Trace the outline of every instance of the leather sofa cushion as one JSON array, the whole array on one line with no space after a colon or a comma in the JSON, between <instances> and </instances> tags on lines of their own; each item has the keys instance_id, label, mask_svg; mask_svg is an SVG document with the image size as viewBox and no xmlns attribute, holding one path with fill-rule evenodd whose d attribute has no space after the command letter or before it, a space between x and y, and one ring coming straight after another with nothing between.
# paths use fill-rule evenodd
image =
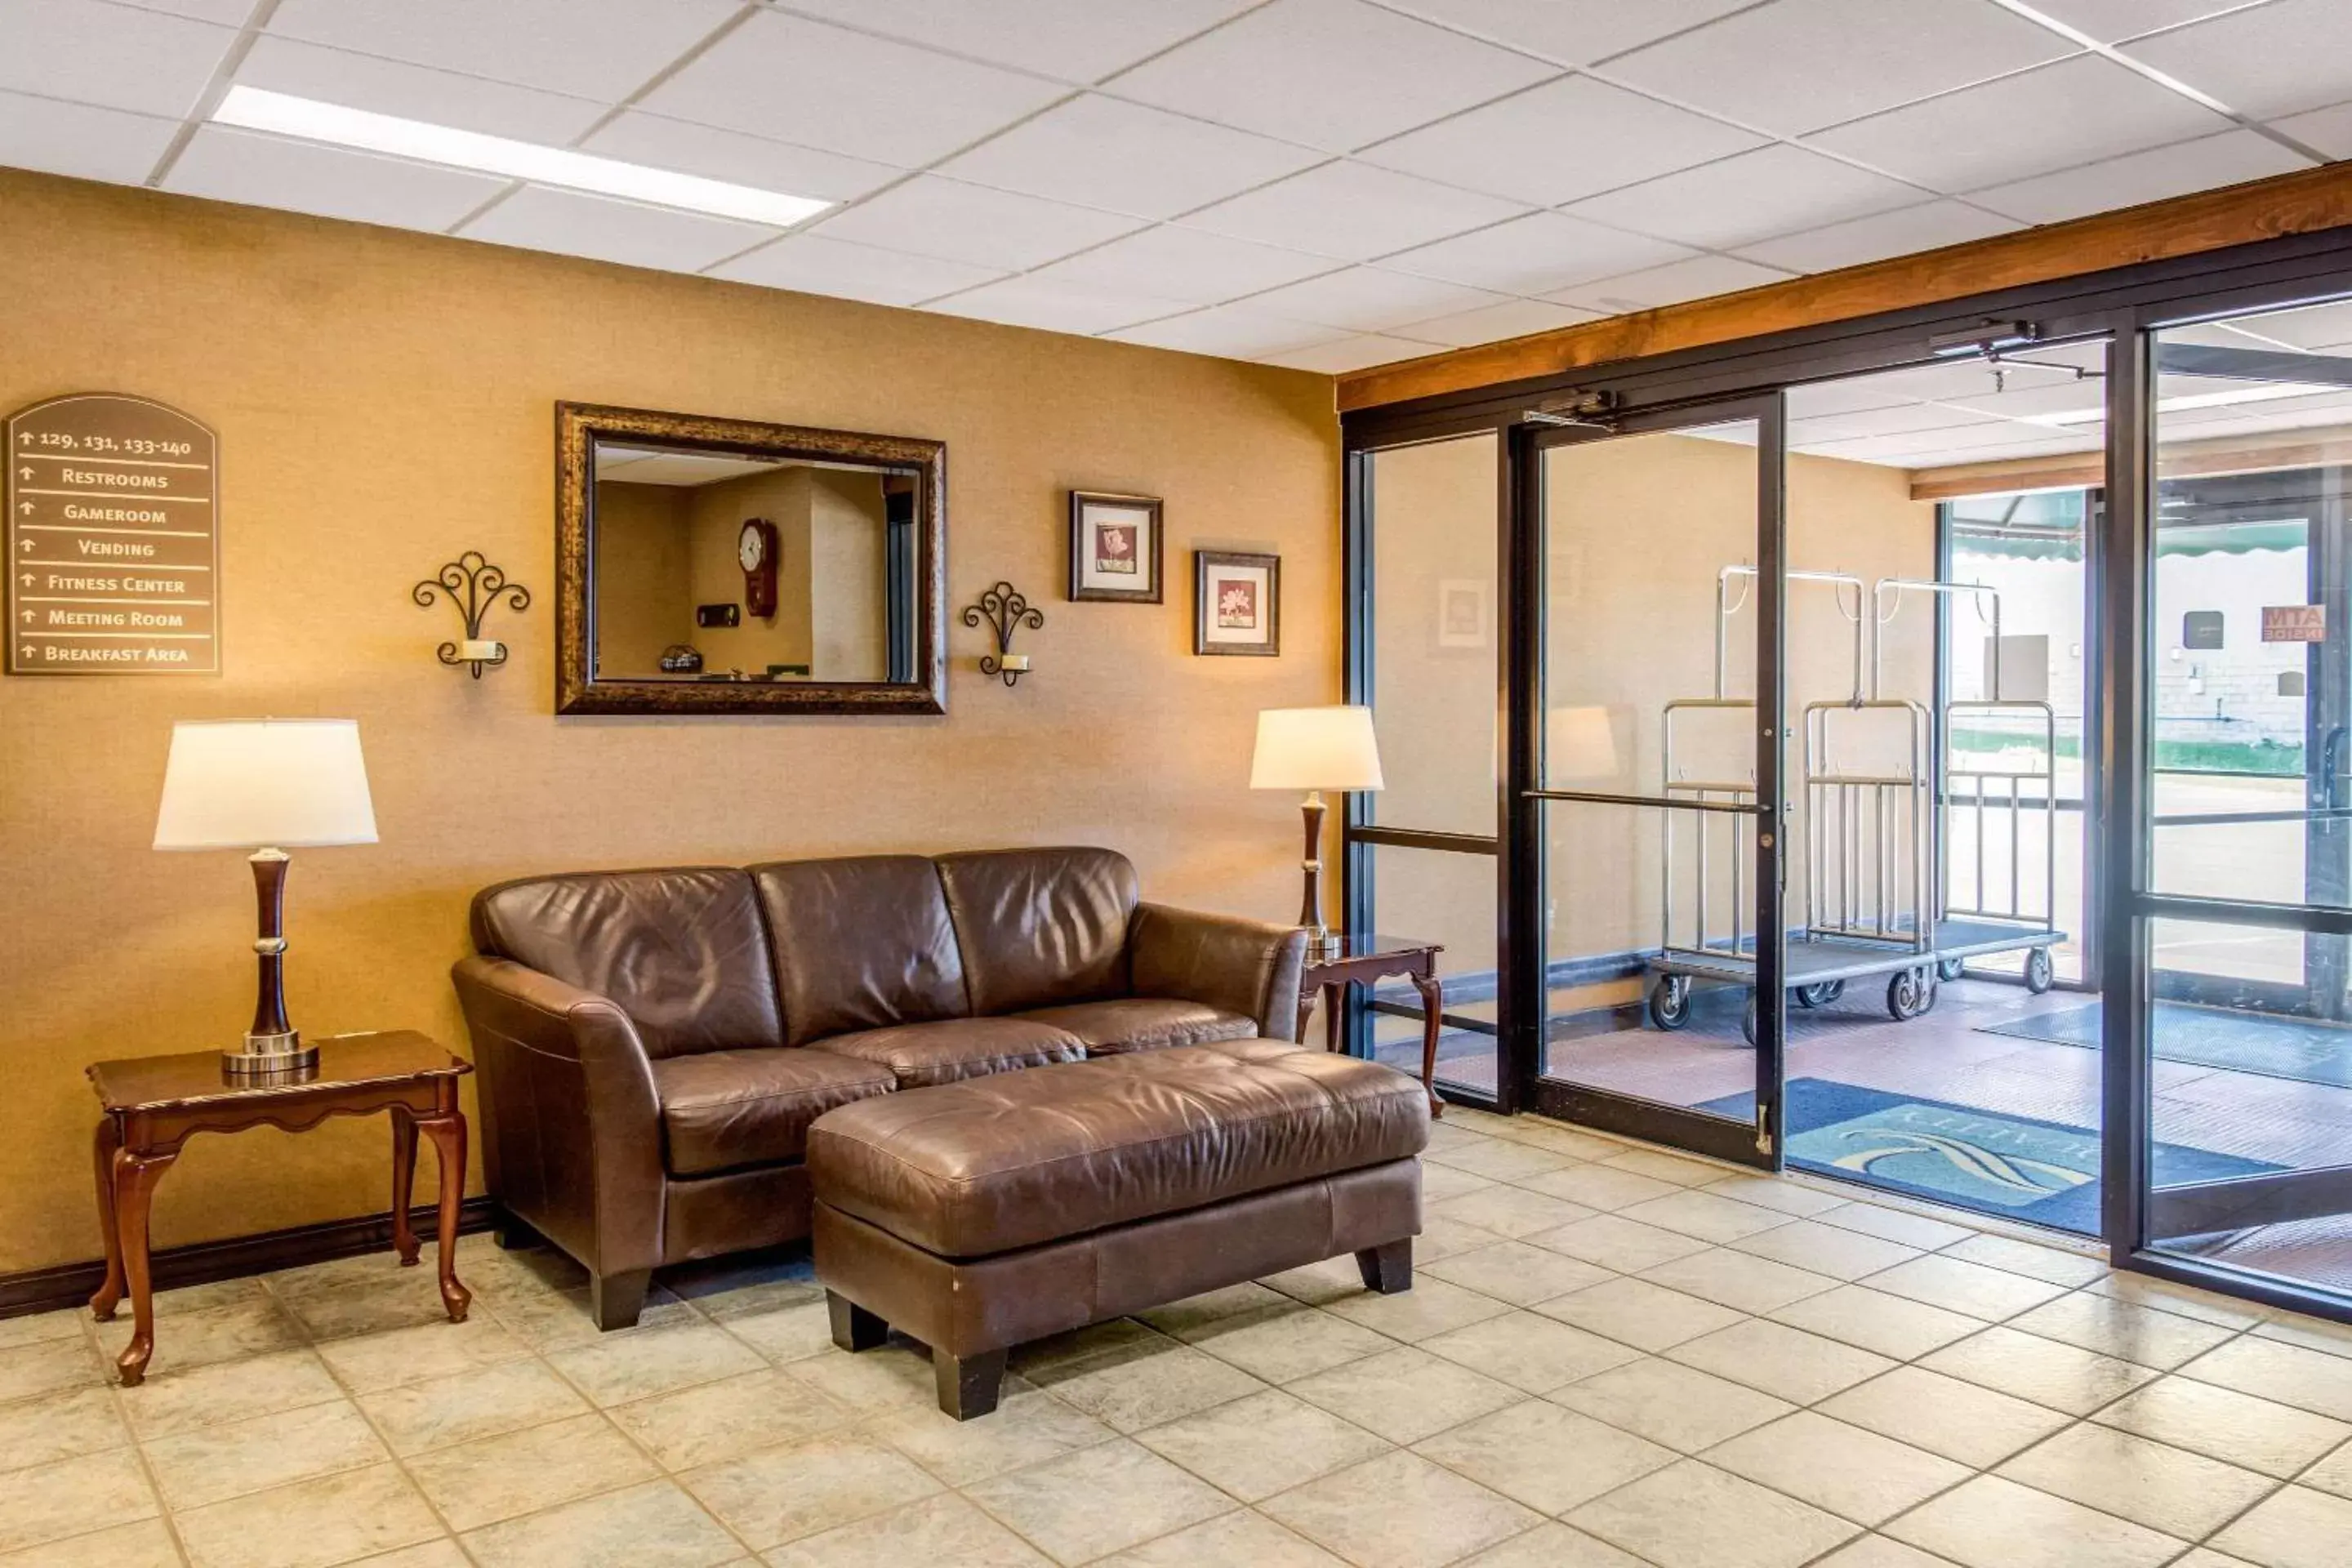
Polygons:
<instances>
[{"instance_id":1,"label":"leather sofa cushion","mask_svg":"<svg viewBox=\"0 0 2352 1568\"><path fill-rule=\"evenodd\" d=\"M651 1066L666 1142L665 1165L672 1175L690 1176L803 1158L808 1128L820 1115L841 1105L894 1091L897 1082L887 1069L872 1063L790 1047L712 1051L668 1058Z\"/></svg>"},{"instance_id":2,"label":"leather sofa cushion","mask_svg":"<svg viewBox=\"0 0 2352 1568\"><path fill-rule=\"evenodd\" d=\"M868 1063L890 1072L901 1088L924 1087L1014 1069L1082 1061L1086 1049L1076 1036L1041 1023L1013 1018L969 1018L892 1026L833 1037L814 1042L806 1049Z\"/></svg>"},{"instance_id":3,"label":"leather sofa cushion","mask_svg":"<svg viewBox=\"0 0 2352 1568\"><path fill-rule=\"evenodd\" d=\"M809 1133L808 1157L815 1198L940 1257L982 1258L1419 1153L1428 1138L1428 1103L1417 1079L1376 1063L1261 1038L1140 1052L918 1089L844 1107L824 1117Z\"/></svg>"},{"instance_id":4,"label":"leather sofa cushion","mask_svg":"<svg viewBox=\"0 0 2352 1568\"><path fill-rule=\"evenodd\" d=\"M781 1047L784 1042L766 935L750 876L740 869L707 868L564 874L511 881L482 890L473 900L471 921L476 949L485 956L506 957L615 1003L635 1024L648 1055L656 1059L700 1051Z\"/></svg>"},{"instance_id":5,"label":"leather sofa cushion","mask_svg":"<svg viewBox=\"0 0 2352 1568\"><path fill-rule=\"evenodd\" d=\"M854 1031L960 1016L969 1012L963 967L937 868L929 858L908 856L876 856L774 863L751 868L751 875L766 914L782 1001L786 1043L796 1046Z\"/></svg>"},{"instance_id":6,"label":"leather sofa cushion","mask_svg":"<svg viewBox=\"0 0 2352 1568\"><path fill-rule=\"evenodd\" d=\"M1253 1018L1198 1003L1176 998L1130 997L1035 1009L1017 1016L1069 1032L1082 1041L1090 1056L1255 1037L1259 1027Z\"/></svg>"},{"instance_id":7,"label":"leather sofa cushion","mask_svg":"<svg viewBox=\"0 0 2352 1568\"><path fill-rule=\"evenodd\" d=\"M1138 899L1137 873L1124 856L1100 848L1043 848L952 854L936 861L962 956L971 1011L983 1016L1125 994L1129 992L1128 933Z\"/></svg>"}]
</instances>

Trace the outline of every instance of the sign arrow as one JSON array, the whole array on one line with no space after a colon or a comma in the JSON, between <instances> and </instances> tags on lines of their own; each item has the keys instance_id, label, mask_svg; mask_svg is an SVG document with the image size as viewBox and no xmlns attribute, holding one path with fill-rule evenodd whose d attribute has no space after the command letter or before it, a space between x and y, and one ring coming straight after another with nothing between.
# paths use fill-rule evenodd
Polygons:
<instances>
[{"instance_id":1,"label":"sign arrow","mask_svg":"<svg viewBox=\"0 0 2352 1568\"><path fill-rule=\"evenodd\" d=\"M35 471L26 467L23 467L18 470L19 478L26 479L29 479L35 476Z\"/></svg>"},{"instance_id":2,"label":"sign arrow","mask_svg":"<svg viewBox=\"0 0 2352 1568\"><path fill-rule=\"evenodd\" d=\"M36 580L33 574L26 573L20 577L21 584L27 587L33 585Z\"/></svg>"},{"instance_id":3,"label":"sign arrow","mask_svg":"<svg viewBox=\"0 0 2352 1568\"><path fill-rule=\"evenodd\" d=\"M27 609L21 613L21 619L29 625L35 618L35 613Z\"/></svg>"},{"instance_id":4,"label":"sign arrow","mask_svg":"<svg viewBox=\"0 0 2352 1568\"><path fill-rule=\"evenodd\" d=\"M20 542L20 552L30 552L35 547L35 542L28 539L26 539Z\"/></svg>"},{"instance_id":5,"label":"sign arrow","mask_svg":"<svg viewBox=\"0 0 2352 1568\"><path fill-rule=\"evenodd\" d=\"M32 432L27 431L20 433L19 438L20 445L31 445L34 438Z\"/></svg>"},{"instance_id":6,"label":"sign arrow","mask_svg":"<svg viewBox=\"0 0 2352 1568\"><path fill-rule=\"evenodd\" d=\"M20 502L20 513L29 515L34 510L34 504L28 500Z\"/></svg>"},{"instance_id":7,"label":"sign arrow","mask_svg":"<svg viewBox=\"0 0 2352 1568\"><path fill-rule=\"evenodd\" d=\"M23 645L20 649L21 656L27 660L32 658L36 650L32 645Z\"/></svg>"}]
</instances>

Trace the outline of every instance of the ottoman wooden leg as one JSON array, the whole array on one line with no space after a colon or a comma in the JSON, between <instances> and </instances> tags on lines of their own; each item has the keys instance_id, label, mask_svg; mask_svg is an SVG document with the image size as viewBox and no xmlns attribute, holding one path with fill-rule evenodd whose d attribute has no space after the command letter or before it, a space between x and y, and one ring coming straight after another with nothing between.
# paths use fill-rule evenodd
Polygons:
<instances>
[{"instance_id":1,"label":"ottoman wooden leg","mask_svg":"<svg viewBox=\"0 0 2352 1568\"><path fill-rule=\"evenodd\" d=\"M887 1321L828 1289L826 1295L832 1338L835 1344L844 1351L856 1352L878 1348L886 1342L889 1331Z\"/></svg>"},{"instance_id":2,"label":"ottoman wooden leg","mask_svg":"<svg viewBox=\"0 0 2352 1568\"><path fill-rule=\"evenodd\" d=\"M1002 1380L1007 1366L1009 1351L1002 1349L956 1358L934 1348L932 1357L940 1410L960 1422L992 1413L998 1406Z\"/></svg>"},{"instance_id":3,"label":"ottoman wooden leg","mask_svg":"<svg viewBox=\"0 0 2352 1568\"><path fill-rule=\"evenodd\" d=\"M1409 1237L1354 1253L1366 1289L1383 1294L1395 1294L1409 1290L1412 1282L1412 1241Z\"/></svg>"}]
</instances>

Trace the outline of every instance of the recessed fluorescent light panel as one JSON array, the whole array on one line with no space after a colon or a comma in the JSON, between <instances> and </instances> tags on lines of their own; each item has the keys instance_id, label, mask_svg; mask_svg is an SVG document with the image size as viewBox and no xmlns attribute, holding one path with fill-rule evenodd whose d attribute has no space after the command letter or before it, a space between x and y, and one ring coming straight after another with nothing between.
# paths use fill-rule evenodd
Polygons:
<instances>
[{"instance_id":1,"label":"recessed fluorescent light panel","mask_svg":"<svg viewBox=\"0 0 2352 1568\"><path fill-rule=\"evenodd\" d=\"M783 226L793 226L835 205L830 201L797 196L251 88L235 85L212 117L218 123L665 206Z\"/></svg>"}]
</instances>

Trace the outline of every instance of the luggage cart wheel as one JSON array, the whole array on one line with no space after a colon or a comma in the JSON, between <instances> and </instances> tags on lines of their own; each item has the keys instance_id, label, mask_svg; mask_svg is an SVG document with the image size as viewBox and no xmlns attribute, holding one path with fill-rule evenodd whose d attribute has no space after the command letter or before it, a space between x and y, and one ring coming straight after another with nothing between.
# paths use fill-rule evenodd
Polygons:
<instances>
[{"instance_id":1,"label":"luggage cart wheel","mask_svg":"<svg viewBox=\"0 0 2352 1568\"><path fill-rule=\"evenodd\" d=\"M1689 977L1667 975L1660 977L1652 989L1648 1007L1651 1020L1660 1030L1672 1031L1681 1029L1689 1021Z\"/></svg>"},{"instance_id":2,"label":"luggage cart wheel","mask_svg":"<svg viewBox=\"0 0 2352 1568\"><path fill-rule=\"evenodd\" d=\"M1958 981L1962 977L1965 967L1965 960L1958 958L1946 958L1937 963L1937 973L1940 980L1946 982Z\"/></svg>"},{"instance_id":3,"label":"luggage cart wheel","mask_svg":"<svg viewBox=\"0 0 2352 1568\"><path fill-rule=\"evenodd\" d=\"M1758 1037L1759 1005L1757 993L1750 991L1743 1014L1741 1028L1744 1039L1752 1047L1756 1046Z\"/></svg>"},{"instance_id":4,"label":"luggage cart wheel","mask_svg":"<svg viewBox=\"0 0 2352 1568\"><path fill-rule=\"evenodd\" d=\"M2054 984L2054 967L2049 950L2045 948L2034 948L2029 952L2024 970L2025 984L2032 994L2041 994L2049 991Z\"/></svg>"},{"instance_id":5,"label":"luggage cart wheel","mask_svg":"<svg viewBox=\"0 0 2352 1568\"><path fill-rule=\"evenodd\" d=\"M1886 998L1889 1014L1896 1021L1906 1021L1925 1012L1934 1004L1934 984L1928 965L1898 971L1889 980Z\"/></svg>"},{"instance_id":6,"label":"luggage cart wheel","mask_svg":"<svg viewBox=\"0 0 2352 1568\"><path fill-rule=\"evenodd\" d=\"M1797 987L1792 994L1801 1005L1807 1008L1816 1008L1834 1001L1843 993L1843 981L1829 981L1813 983Z\"/></svg>"}]
</instances>

